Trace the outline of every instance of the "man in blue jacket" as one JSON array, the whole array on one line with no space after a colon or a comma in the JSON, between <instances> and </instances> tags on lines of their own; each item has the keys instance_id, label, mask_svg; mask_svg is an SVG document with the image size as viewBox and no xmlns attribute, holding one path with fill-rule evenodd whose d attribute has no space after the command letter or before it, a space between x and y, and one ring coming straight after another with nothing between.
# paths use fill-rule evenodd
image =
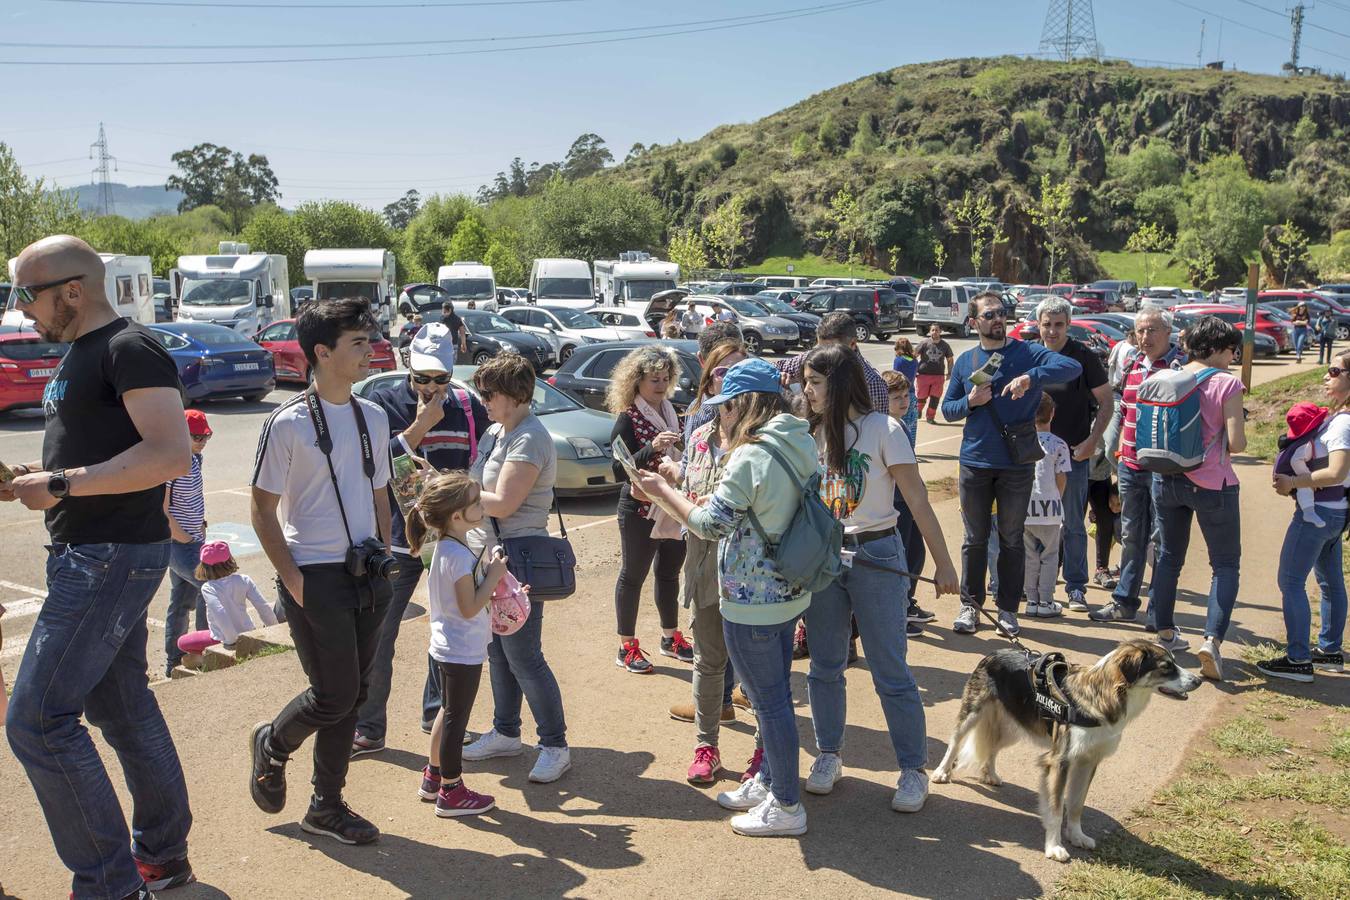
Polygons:
<instances>
[{"instance_id":1,"label":"man in blue jacket","mask_svg":"<svg viewBox=\"0 0 1350 900\"><path fill-rule=\"evenodd\" d=\"M980 337L980 345L965 352L956 359L941 407L944 418L950 422L965 420L960 456L959 495L965 531L962 549L962 608L952 627L958 633L975 633L978 620L977 607L984 605L987 547L995 502L998 516L998 621L1012 634L1018 633L1017 613L1024 577L1023 527L1034 479L1035 464L1014 464L1003 431L1022 423L1033 422L1044 384L1060 384L1079 377L1083 369L1078 362L1035 343L1007 339L1006 310L999 295L986 291L971 300L971 322ZM971 378L997 353L1002 360L989 380Z\"/></svg>"},{"instance_id":2,"label":"man in blue jacket","mask_svg":"<svg viewBox=\"0 0 1350 900\"><path fill-rule=\"evenodd\" d=\"M477 440L490 424L486 411L475 396L449 386L459 339L446 324L437 323L424 326L410 342L409 377L375 390L370 399L386 411L389 420L391 456L396 459L402 455L421 457L437 470L469 469L475 455ZM359 712L352 750L353 757L384 750L387 725L386 706L391 687L394 651L401 620L425 570L421 560L409 551L402 512L390 493L393 516L392 550L400 566L393 583L393 597L385 618L370 677L367 698ZM422 729L429 732L441 701L437 670L429 658L429 672L423 698Z\"/></svg>"}]
</instances>

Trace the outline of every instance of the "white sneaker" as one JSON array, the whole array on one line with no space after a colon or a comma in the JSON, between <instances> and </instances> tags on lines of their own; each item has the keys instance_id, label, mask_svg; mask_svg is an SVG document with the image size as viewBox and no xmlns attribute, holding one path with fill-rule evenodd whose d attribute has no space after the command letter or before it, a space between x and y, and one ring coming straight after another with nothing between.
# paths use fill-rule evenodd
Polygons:
<instances>
[{"instance_id":1,"label":"white sneaker","mask_svg":"<svg viewBox=\"0 0 1350 900\"><path fill-rule=\"evenodd\" d=\"M803 805L799 801L793 808L786 807L771 794L765 801L748 812L735 816L730 820L733 831L744 836L787 836L804 834L807 829L806 813Z\"/></svg>"},{"instance_id":2,"label":"white sneaker","mask_svg":"<svg viewBox=\"0 0 1350 900\"><path fill-rule=\"evenodd\" d=\"M1219 647L1219 643L1212 637L1206 637L1197 654L1200 661L1201 672L1204 677L1217 681L1223 681L1223 661Z\"/></svg>"},{"instance_id":3,"label":"white sneaker","mask_svg":"<svg viewBox=\"0 0 1350 900\"><path fill-rule=\"evenodd\" d=\"M571 768L570 753L570 747L546 747L540 746L537 760L528 777L529 781L537 783L550 783L556 781Z\"/></svg>"},{"instance_id":4,"label":"white sneaker","mask_svg":"<svg viewBox=\"0 0 1350 900\"><path fill-rule=\"evenodd\" d=\"M997 621L1007 633L1015 637L1021 632L1016 613L1004 610L1000 610L997 617Z\"/></svg>"},{"instance_id":5,"label":"white sneaker","mask_svg":"<svg viewBox=\"0 0 1350 900\"><path fill-rule=\"evenodd\" d=\"M805 784L805 790L814 794L825 795L831 792L836 782L842 777L843 769L840 757L837 753L829 752L823 752L815 759Z\"/></svg>"},{"instance_id":6,"label":"white sneaker","mask_svg":"<svg viewBox=\"0 0 1350 900\"><path fill-rule=\"evenodd\" d=\"M516 756L523 752L523 746L519 737L507 737L491 729L471 744L463 748L462 755L465 760L478 761L492 758Z\"/></svg>"},{"instance_id":7,"label":"white sneaker","mask_svg":"<svg viewBox=\"0 0 1350 900\"><path fill-rule=\"evenodd\" d=\"M1182 637L1182 633L1180 627L1173 627L1173 636L1169 639L1163 638L1160 631L1155 639L1158 644L1172 653L1180 652L1189 648L1189 642Z\"/></svg>"},{"instance_id":8,"label":"white sneaker","mask_svg":"<svg viewBox=\"0 0 1350 900\"><path fill-rule=\"evenodd\" d=\"M910 813L921 811L929 794L929 780L925 771L917 769L907 769L902 771L891 804L892 810Z\"/></svg>"},{"instance_id":9,"label":"white sneaker","mask_svg":"<svg viewBox=\"0 0 1350 900\"><path fill-rule=\"evenodd\" d=\"M1063 606L1059 602L1053 601L1041 601L1036 606L1035 616L1042 618L1051 618L1061 616L1063 612Z\"/></svg>"},{"instance_id":10,"label":"white sneaker","mask_svg":"<svg viewBox=\"0 0 1350 900\"><path fill-rule=\"evenodd\" d=\"M752 810L771 796L768 788L760 778L756 777L744 782L734 791L718 793L716 800L718 804L726 809L740 811Z\"/></svg>"}]
</instances>

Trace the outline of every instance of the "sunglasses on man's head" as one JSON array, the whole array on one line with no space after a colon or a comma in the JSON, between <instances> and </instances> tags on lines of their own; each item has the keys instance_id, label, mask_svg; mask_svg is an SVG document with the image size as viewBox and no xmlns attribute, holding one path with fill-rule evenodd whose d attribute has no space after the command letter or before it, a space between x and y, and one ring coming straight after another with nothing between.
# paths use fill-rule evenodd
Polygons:
<instances>
[{"instance_id":1,"label":"sunglasses on man's head","mask_svg":"<svg viewBox=\"0 0 1350 900\"><path fill-rule=\"evenodd\" d=\"M988 321L1006 318L1006 311L999 309L991 309L979 313L978 318Z\"/></svg>"},{"instance_id":2,"label":"sunglasses on man's head","mask_svg":"<svg viewBox=\"0 0 1350 900\"><path fill-rule=\"evenodd\" d=\"M420 385L424 385L432 383L441 386L449 384L452 377L448 374L433 376L429 375L413 374L411 378L413 382Z\"/></svg>"},{"instance_id":3,"label":"sunglasses on man's head","mask_svg":"<svg viewBox=\"0 0 1350 900\"><path fill-rule=\"evenodd\" d=\"M20 306L26 306L34 304L39 293L54 287L62 286L72 281L82 280L85 275L75 275L40 284L14 287L14 292L16 296L16 304Z\"/></svg>"},{"instance_id":4,"label":"sunglasses on man's head","mask_svg":"<svg viewBox=\"0 0 1350 900\"><path fill-rule=\"evenodd\" d=\"M1329 376L1335 378L1339 377L1344 374L1350 373L1350 370L1337 366L1330 366L1327 371Z\"/></svg>"}]
</instances>

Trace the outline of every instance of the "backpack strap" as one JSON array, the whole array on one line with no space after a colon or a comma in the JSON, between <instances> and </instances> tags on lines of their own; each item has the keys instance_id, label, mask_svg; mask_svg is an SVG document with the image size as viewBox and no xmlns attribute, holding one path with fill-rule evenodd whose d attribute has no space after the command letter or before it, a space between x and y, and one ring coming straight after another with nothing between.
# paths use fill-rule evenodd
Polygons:
<instances>
[{"instance_id":1,"label":"backpack strap","mask_svg":"<svg viewBox=\"0 0 1350 900\"><path fill-rule=\"evenodd\" d=\"M471 402L467 391L453 388L453 393L466 417L469 440L469 465L472 466L476 460L478 442L476 424L473 414Z\"/></svg>"},{"instance_id":2,"label":"backpack strap","mask_svg":"<svg viewBox=\"0 0 1350 900\"><path fill-rule=\"evenodd\" d=\"M805 491L805 485L797 479L796 474L782 453L767 443L761 442L756 445L766 451L770 456L788 475L793 484L797 487L799 494ZM752 507L747 507L747 515L753 527L766 547L773 547L774 543L770 539L755 513Z\"/></svg>"}]
</instances>

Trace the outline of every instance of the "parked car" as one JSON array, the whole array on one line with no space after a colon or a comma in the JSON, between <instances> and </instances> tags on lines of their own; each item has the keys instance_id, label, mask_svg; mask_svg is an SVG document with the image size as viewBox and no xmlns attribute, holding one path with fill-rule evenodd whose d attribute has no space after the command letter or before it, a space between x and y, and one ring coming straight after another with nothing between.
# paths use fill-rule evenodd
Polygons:
<instances>
[{"instance_id":1,"label":"parked car","mask_svg":"<svg viewBox=\"0 0 1350 900\"><path fill-rule=\"evenodd\" d=\"M291 308L292 312L298 312L302 306L310 301L314 298L314 290L312 286L305 285L292 288L289 292L291 300Z\"/></svg>"},{"instance_id":2,"label":"parked car","mask_svg":"<svg viewBox=\"0 0 1350 900\"><path fill-rule=\"evenodd\" d=\"M450 298L449 292L435 284L425 283L413 283L404 285L397 301L398 314L405 319L411 319L413 315L422 315L425 325L441 321L442 304Z\"/></svg>"},{"instance_id":3,"label":"parked car","mask_svg":"<svg viewBox=\"0 0 1350 900\"><path fill-rule=\"evenodd\" d=\"M915 312L908 300L887 287L867 287L852 286L832 288L812 295L806 311L822 316L829 312L842 310L850 313L854 319L855 337L859 343L864 343L873 336L884 342L914 320Z\"/></svg>"},{"instance_id":4,"label":"parked car","mask_svg":"<svg viewBox=\"0 0 1350 900\"><path fill-rule=\"evenodd\" d=\"M635 340L579 347L568 360L546 381L586 407L603 411L611 374L620 361L634 349L654 343L652 340ZM701 372L697 357L697 341L666 340L659 343L674 349L681 362L682 370L669 396L673 406L681 413L693 402Z\"/></svg>"},{"instance_id":5,"label":"parked car","mask_svg":"<svg viewBox=\"0 0 1350 900\"><path fill-rule=\"evenodd\" d=\"M273 323L262 330L255 338L256 342L271 353L276 376L276 380L308 383L311 379L310 367L297 339L294 319L287 319ZM392 343L377 333L373 333L371 342L372 352L371 369L381 371L398 369Z\"/></svg>"},{"instance_id":6,"label":"parked car","mask_svg":"<svg viewBox=\"0 0 1350 900\"><path fill-rule=\"evenodd\" d=\"M272 354L254 341L229 328L211 323L179 322L149 326L150 330L175 361L187 402L194 403L202 400L230 396L239 396L250 402L262 401L276 386L276 374Z\"/></svg>"},{"instance_id":7,"label":"parked car","mask_svg":"<svg viewBox=\"0 0 1350 900\"><path fill-rule=\"evenodd\" d=\"M555 490L559 496L578 496L617 491L619 485L614 476L610 446L614 417L585 407L543 380L536 380L531 409L548 431L554 442L557 459ZM370 376L354 386L354 392L367 399L380 387L407 377L405 372L388 372ZM477 366L455 365L450 387L478 394L472 379Z\"/></svg>"},{"instance_id":8,"label":"parked car","mask_svg":"<svg viewBox=\"0 0 1350 900\"><path fill-rule=\"evenodd\" d=\"M1331 296L1321 295L1297 299L1285 297L1281 292L1263 292L1258 295L1259 305L1287 312L1299 303L1304 303L1310 311L1310 318L1314 319L1324 310L1329 311L1335 325L1335 337L1339 340L1350 340L1350 308L1336 303Z\"/></svg>"},{"instance_id":9,"label":"parked car","mask_svg":"<svg viewBox=\"0 0 1350 900\"><path fill-rule=\"evenodd\" d=\"M749 298L750 301L764 308L767 313L791 321L797 325L799 336L798 347L809 348L815 345L820 316L810 312L799 311L783 298L783 294L795 294L795 291L770 291L762 292Z\"/></svg>"},{"instance_id":10,"label":"parked car","mask_svg":"<svg viewBox=\"0 0 1350 900\"><path fill-rule=\"evenodd\" d=\"M1068 299L1074 305L1091 312L1106 312L1111 304L1112 295L1104 289L1080 288L1073 292Z\"/></svg>"},{"instance_id":11,"label":"parked car","mask_svg":"<svg viewBox=\"0 0 1350 900\"><path fill-rule=\"evenodd\" d=\"M935 323L945 331L953 332L967 338L972 332L969 325L969 303L980 291L975 286L959 282L943 281L932 281L924 284L916 298L912 322L917 333L924 334Z\"/></svg>"},{"instance_id":12,"label":"parked car","mask_svg":"<svg viewBox=\"0 0 1350 900\"><path fill-rule=\"evenodd\" d=\"M1020 296L1014 309L1014 317L1018 320L1027 320L1034 317L1036 308L1047 299L1055 298L1055 294L1043 293L1029 294L1025 293Z\"/></svg>"},{"instance_id":13,"label":"parked car","mask_svg":"<svg viewBox=\"0 0 1350 900\"><path fill-rule=\"evenodd\" d=\"M1067 330L1068 336L1088 346L1104 361L1109 355L1110 349L1114 343L1107 338L1102 323L1075 319L1069 323ZM1039 341L1039 328L1037 323L1033 321L1020 322L1009 328L1007 334L1009 338L1027 341Z\"/></svg>"},{"instance_id":14,"label":"parked car","mask_svg":"<svg viewBox=\"0 0 1350 900\"><path fill-rule=\"evenodd\" d=\"M503 287L499 286L496 290L496 294L499 306L503 306L519 304L524 304L532 302L532 296L527 288L511 287Z\"/></svg>"},{"instance_id":15,"label":"parked car","mask_svg":"<svg viewBox=\"0 0 1350 900\"><path fill-rule=\"evenodd\" d=\"M1233 325L1239 330L1245 330L1245 310L1224 304L1186 304L1177 307L1175 311L1197 316L1212 315ZM1280 353L1293 350L1292 329L1279 321L1268 311L1258 309L1256 313L1256 327L1258 332L1270 336L1275 342Z\"/></svg>"},{"instance_id":16,"label":"parked car","mask_svg":"<svg viewBox=\"0 0 1350 900\"><path fill-rule=\"evenodd\" d=\"M561 365L578 346L622 339L619 333L613 328L584 312L568 307L527 305L508 307L499 310L498 314L519 326L523 331L541 336L546 340L557 337L558 345L555 356L556 362Z\"/></svg>"},{"instance_id":17,"label":"parked car","mask_svg":"<svg viewBox=\"0 0 1350 900\"><path fill-rule=\"evenodd\" d=\"M67 343L51 342L44 339L30 325L16 326L0 326L0 414L13 409L40 407L46 386L69 347Z\"/></svg>"},{"instance_id":18,"label":"parked car","mask_svg":"<svg viewBox=\"0 0 1350 900\"><path fill-rule=\"evenodd\" d=\"M691 302L704 317L705 324L709 324L721 317L729 314L741 330L744 343L753 356L765 350L782 353L799 342L798 326L786 319L767 315L760 306L744 297L699 295L691 295L677 300L677 305L683 309ZM668 305L663 303L660 294L649 302L644 318L655 326L659 326L660 319Z\"/></svg>"},{"instance_id":19,"label":"parked car","mask_svg":"<svg viewBox=\"0 0 1350 900\"><path fill-rule=\"evenodd\" d=\"M778 300L787 305L792 306L797 297L802 295L805 289L795 288L762 288L758 293L752 296L759 298L770 298Z\"/></svg>"},{"instance_id":20,"label":"parked car","mask_svg":"<svg viewBox=\"0 0 1350 900\"><path fill-rule=\"evenodd\" d=\"M1317 292L1329 298L1338 304L1350 306L1350 284L1342 283L1336 283L1332 284L1324 284L1320 285L1316 288Z\"/></svg>"},{"instance_id":21,"label":"parked car","mask_svg":"<svg viewBox=\"0 0 1350 900\"><path fill-rule=\"evenodd\" d=\"M1169 309L1179 304L1186 303L1186 297L1178 287L1156 286L1144 290L1140 295L1140 306L1145 305Z\"/></svg>"},{"instance_id":22,"label":"parked car","mask_svg":"<svg viewBox=\"0 0 1350 900\"><path fill-rule=\"evenodd\" d=\"M586 312L614 330L621 340L626 340L659 337L657 331L645 322L640 313L620 308L598 306L590 308Z\"/></svg>"},{"instance_id":23,"label":"parked car","mask_svg":"<svg viewBox=\"0 0 1350 900\"><path fill-rule=\"evenodd\" d=\"M1124 309L1129 312L1138 308L1138 286L1136 282L1127 280L1106 279L1092 282L1088 287L1116 292Z\"/></svg>"},{"instance_id":24,"label":"parked car","mask_svg":"<svg viewBox=\"0 0 1350 900\"><path fill-rule=\"evenodd\" d=\"M502 352L516 352L521 354L530 362L536 373L540 373L555 360L555 350L551 343L539 335L525 332L516 324L496 313L477 310L466 310L458 313L465 324L468 360L478 366Z\"/></svg>"},{"instance_id":25,"label":"parked car","mask_svg":"<svg viewBox=\"0 0 1350 900\"><path fill-rule=\"evenodd\" d=\"M720 282L710 284L699 292L703 294L718 296L752 296L763 289L763 285L753 282Z\"/></svg>"},{"instance_id":26,"label":"parked car","mask_svg":"<svg viewBox=\"0 0 1350 900\"><path fill-rule=\"evenodd\" d=\"M1056 283L1049 286L1047 292L1060 297L1067 299L1078 289L1077 285L1069 283Z\"/></svg>"}]
</instances>

